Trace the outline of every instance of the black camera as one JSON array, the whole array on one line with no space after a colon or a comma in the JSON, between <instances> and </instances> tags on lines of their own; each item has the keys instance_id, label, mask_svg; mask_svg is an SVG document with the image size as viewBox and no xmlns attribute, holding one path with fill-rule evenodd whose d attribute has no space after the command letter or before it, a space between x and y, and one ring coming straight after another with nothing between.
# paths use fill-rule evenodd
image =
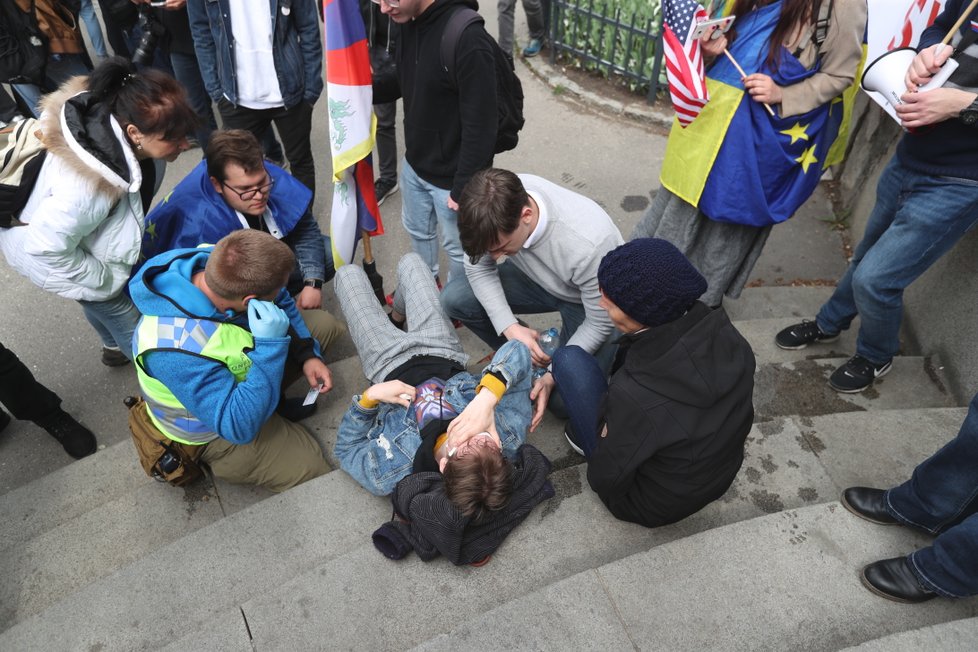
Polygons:
<instances>
[{"instance_id":1,"label":"black camera","mask_svg":"<svg viewBox=\"0 0 978 652\"><path fill-rule=\"evenodd\" d=\"M169 450L166 450L157 461L156 465L163 473L168 474L172 473L179 468L181 461L179 457L173 452Z\"/></svg>"},{"instance_id":2,"label":"black camera","mask_svg":"<svg viewBox=\"0 0 978 652\"><path fill-rule=\"evenodd\" d=\"M137 23L142 33L140 41L132 57L132 62L138 66L147 66L151 64L160 39L166 32L165 26L152 15L152 10L142 5L139 10Z\"/></svg>"}]
</instances>

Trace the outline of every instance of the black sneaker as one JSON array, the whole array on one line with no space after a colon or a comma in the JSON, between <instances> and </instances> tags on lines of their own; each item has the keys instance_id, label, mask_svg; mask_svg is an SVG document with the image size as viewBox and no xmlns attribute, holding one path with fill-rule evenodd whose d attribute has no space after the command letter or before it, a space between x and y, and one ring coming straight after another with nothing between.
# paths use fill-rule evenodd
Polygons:
<instances>
[{"instance_id":1,"label":"black sneaker","mask_svg":"<svg viewBox=\"0 0 978 652\"><path fill-rule=\"evenodd\" d=\"M834 390L844 393L857 393L866 389L878 378L882 377L890 370L892 361L888 361L880 365L876 365L860 355L855 355L832 374L829 380L829 384Z\"/></svg>"},{"instance_id":2,"label":"black sneaker","mask_svg":"<svg viewBox=\"0 0 978 652\"><path fill-rule=\"evenodd\" d=\"M94 434L82 425L67 413L60 409L49 416L34 422L46 431L61 444L66 452L75 459L79 459L96 452L97 444Z\"/></svg>"},{"instance_id":3,"label":"black sneaker","mask_svg":"<svg viewBox=\"0 0 978 652\"><path fill-rule=\"evenodd\" d=\"M834 341L839 338L839 333L830 334L822 332L815 321L804 320L800 323L790 326L777 333L775 340L777 346L782 349L789 350L797 350L802 349L813 343L820 342L826 343Z\"/></svg>"},{"instance_id":4,"label":"black sneaker","mask_svg":"<svg viewBox=\"0 0 978 652\"><path fill-rule=\"evenodd\" d=\"M382 204L386 198L398 191L399 187L396 180L380 179L375 182L375 193L378 205L378 206Z\"/></svg>"}]
</instances>

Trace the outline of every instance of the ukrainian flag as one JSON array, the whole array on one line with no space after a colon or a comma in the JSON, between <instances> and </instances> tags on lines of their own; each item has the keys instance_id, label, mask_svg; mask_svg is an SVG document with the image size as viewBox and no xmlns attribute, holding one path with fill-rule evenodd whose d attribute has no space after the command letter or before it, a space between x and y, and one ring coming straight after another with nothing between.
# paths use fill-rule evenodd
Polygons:
<instances>
[{"instance_id":1,"label":"ukrainian flag","mask_svg":"<svg viewBox=\"0 0 978 652\"><path fill-rule=\"evenodd\" d=\"M744 89L740 74L727 58L720 56L706 75L710 100L696 120L684 129L674 123L668 141L661 179L662 185L716 221L762 226L786 221L813 192L825 167L835 162L829 155L844 118L844 104L841 97L808 113L787 118L770 116L763 105L751 99ZM785 49L778 73L771 73L766 64L769 40L780 14L781 3L777 2L737 18L737 40L727 49L748 74L759 72L770 75L780 86L795 84L816 73L818 66L808 71Z\"/></svg>"}]
</instances>

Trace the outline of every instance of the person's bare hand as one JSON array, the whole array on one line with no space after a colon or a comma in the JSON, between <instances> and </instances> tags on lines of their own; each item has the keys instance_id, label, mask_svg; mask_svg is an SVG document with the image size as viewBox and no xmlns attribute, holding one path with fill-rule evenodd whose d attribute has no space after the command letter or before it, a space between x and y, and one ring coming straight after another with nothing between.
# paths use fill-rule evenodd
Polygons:
<instances>
[{"instance_id":1,"label":"person's bare hand","mask_svg":"<svg viewBox=\"0 0 978 652\"><path fill-rule=\"evenodd\" d=\"M947 45L935 44L919 52L912 61L905 75L905 84L908 91L913 92L918 91L919 87L927 83L941 68L953 52L953 48Z\"/></svg>"},{"instance_id":2,"label":"person's bare hand","mask_svg":"<svg viewBox=\"0 0 978 652\"><path fill-rule=\"evenodd\" d=\"M530 352L533 364L539 367L546 367L550 362L550 357L546 355L540 347L538 342L539 332L518 323L514 323L503 330L502 335L509 340L516 340L525 344Z\"/></svg>"},{"instance_id":3,"label":"person's bare hand","mask_svg":"<svg viewBox=\"0 0 978 652\"><path fill-rule=\"evenodd\" d=\"M743 82L747 91L753 100L770 105L775 104L779 104L782 100L782 90L780 86L774 82L770 76L760 73L754 73L743 78Z\"/></svg>"},{"instance_id":4,"label":"person's bare hand","mask_svg":"<svg viewBox=\"0 0 978 652\"><path fill-rule=\"evenodd\" d=\"M322 290L309 286L305 286L295 298L295 302L298 308L305 310L321 309L322 305Z\"/></svg>"},{"instance_id":5,"label":"person's bare hand","mask_svg":"<svg viewBox=\"0 0 978 652\"><path fill-rule=\"evenodd\" d=\"M450 194L447 199L447 206L452 210L457 212L459 208L458 203L452 198Z\"/></svg>"},{"instance_id":6,"label":"person's bare hand","mask_svg":"<svg viewBox=\"0 0 978 652\"><path fill-rule=\"evenodd\" d=\"M483 432L488 432L494 429L494 409L499 399L489 390L484 387L466 407L449 425L447 431L448 436L447 441L448 449L456 448L471 437Z\"/></svg>"},{"instance_id":7,"label":"person's bare hand","mask_svg":"<svg viewBox=\"0 0 978 652\"><path fill-rule=\"evenodd\" d=\"M962 110L971 104L977 95L959 89L947 88L938 88L924 92L906 92L900 97L903 103L894 107L902 125L906 128L917 128L938 123L958 116Z\"/></svg>"},{"instance_id":8,"label":"person's bare hand","mask_svg":"<svg viewBox=\"0 0 978 652\"><path fill-rule=\"evenodd\" d=\"M373 385L364 392L368 399L385 403L401 405L408 408L414 400L416 391L415 387L398 380L393 380Z\"/></svg>"},{"instance_id":9,"label":"person's bare hand","mask_svg":"<svg viewBox=\"0 0 978 652\"><path fill-rule=\"evenodd\" d=\"M303 363L302 370L311 388L320 387L320 394L325 393L331 390L333 386L331 372L323 361L320 358L314 357L307 360Z\"/></svg>"},{"instance_id":10,"label":"person's bare hand","mask_svg":"<svg viewBox=\"0 0 978 652\"><path fill-rule=\"evenodd\" d=\"M530 432L534 432L542 420L555 384L552 374L548 372L534 381L529 397L534 406L533 415L530 427Z\"/></svg>"},{"instance_id":11,"label":"person's bare hand","mask_svg":"<svg viewBox=\"0 0 978 652\"><path fill-rule=\"evenodd\" d=\"M700 43L701 49L705 58L713 59L723 53L727 46L728 42L727 38L725 34L715 39L710 38L717 27L713 27L700 38Z\"/></svg>"}]
</instances>

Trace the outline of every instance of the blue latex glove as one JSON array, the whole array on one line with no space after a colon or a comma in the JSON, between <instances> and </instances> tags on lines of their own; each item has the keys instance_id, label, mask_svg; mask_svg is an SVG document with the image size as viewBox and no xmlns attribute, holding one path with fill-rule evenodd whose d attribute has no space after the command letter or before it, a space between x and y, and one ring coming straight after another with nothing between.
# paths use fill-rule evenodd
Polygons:
<instances>
[{"instance_id":1,"label":"blue latex glove","mask_svg":"<svg viewBox=\"0 0 978 652\"><path fill-rule=\"evenodd\" d=\"M290 323L287 314L272 302L253 299L248 302L248 321L250 330L255 338L280 338L286 336Z\"/></svg>"}]
</instances>

